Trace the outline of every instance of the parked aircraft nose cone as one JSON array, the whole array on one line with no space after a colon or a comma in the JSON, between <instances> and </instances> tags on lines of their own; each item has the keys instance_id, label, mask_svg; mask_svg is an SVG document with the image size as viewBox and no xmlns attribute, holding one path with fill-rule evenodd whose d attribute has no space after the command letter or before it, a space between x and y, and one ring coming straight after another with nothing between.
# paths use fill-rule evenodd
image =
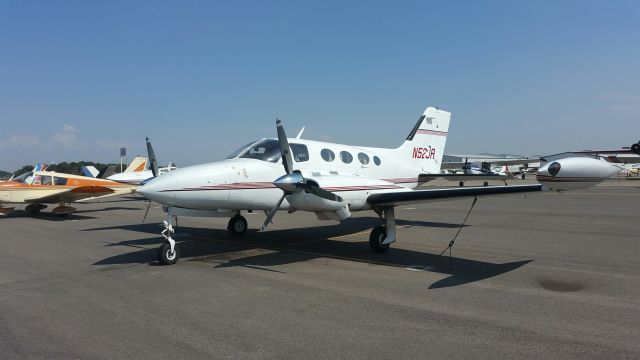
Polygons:
<instances>
[{"instance_id":1,"label":"parked aircraft nose cone","mask_svg":"<svg viewBox=\"0 0 640 360\"><path fill-rule=\"evenodd\" d=\"M172 200L173 194L170 190L175 186L175 182L171 179L170 173L161 177L157 177L145 182L142 186L137 189L137 192L141 194L146 198L153 201L160 203L164 205L171 205L170 202Z\"/></svg>"},{"instance_id":2,"label":"parked aircraft nose cone","mask_svg":"<svg viewBox=\"0 0 640 360\"><path fill-rule=\"evenodd\" d=\"M304 178L301 174L297 173L293 173L282 176L274 181L273 184L284 191L292 193L298 191L297 184L304 184Z\"/></svg>"}]
</instances>

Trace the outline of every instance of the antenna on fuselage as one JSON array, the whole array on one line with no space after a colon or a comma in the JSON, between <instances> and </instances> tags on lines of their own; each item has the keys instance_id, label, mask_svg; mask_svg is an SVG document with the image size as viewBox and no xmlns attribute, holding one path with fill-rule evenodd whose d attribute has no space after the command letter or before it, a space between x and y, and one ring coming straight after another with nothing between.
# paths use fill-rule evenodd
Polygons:
<instances>
[{"instance_id":1,"label":"antenna on fuselage","mask_svg":"<svg viewBox=\"0 0 640 360\"><path fill-rule=\"evenodd\" d=\"M296 137L296 139L301 139L301 137L305 129L304 125L299 132Z\"/></svg>"}]
</instances>

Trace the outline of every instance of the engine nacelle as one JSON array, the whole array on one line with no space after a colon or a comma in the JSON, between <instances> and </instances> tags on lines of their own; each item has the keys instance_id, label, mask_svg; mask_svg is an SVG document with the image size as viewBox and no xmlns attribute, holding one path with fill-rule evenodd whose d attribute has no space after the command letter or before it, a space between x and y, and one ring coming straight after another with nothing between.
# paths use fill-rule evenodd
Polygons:
<instances>
[{"instance_id":1,"label":"engine nacelle","mask_svg":"<svg viewBox=\"0 0 640 360\"><path fill-rule=\"evenodd\" d=\"M302 191L288 196L286 198L291 207L297 210L301 210L315 212L330 212L337 211L348 206L345 202L333 201L325 199L306 192Z\"/></svg>"},{"instance_id":2,"label":"engine nacelle","mask_svg":"<svg viewBox=\"0 0 640 360\"><path fill-rule=\"evenodd\" d=\"M570 157L557 160L546 164L538 170L536 177L539 182L554 191L561 191L586 188L597 184L619 173L623 169L606 161L587 157Z\"/></svg>"}]
</instances>

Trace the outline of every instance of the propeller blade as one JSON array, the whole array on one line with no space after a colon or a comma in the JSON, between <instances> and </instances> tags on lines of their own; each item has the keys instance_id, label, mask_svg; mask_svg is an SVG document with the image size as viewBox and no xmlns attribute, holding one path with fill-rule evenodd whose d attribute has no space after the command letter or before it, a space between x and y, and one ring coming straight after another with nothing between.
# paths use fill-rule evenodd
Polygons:
<instances>
[{"instance_id":1,"label":"propeller blade","mask_svg":"<svg viewBox=\"0 0 640 360\"><path fill-rule=\"evenodd\" d=\"M150 166L153 176L154 177L158 176L158 165L156 157L152 146L150 141L148 137L146 137L146 143L149 161L150 162Z\"/></svg>"},{"instance_id":2,"label":"propeller blade","mask_svg":"<svg viewBox=\"0 0 640 360\"><path fill-rule=\"evenodd\" d=\"M286 135L282 122L278 118L276 120L278 139L280 146L283 164L285 168L286 173L288 174L292 173L293 169L293 162L288 141Z\"/></svg>"},{"instance_id":3,"label":"propeller blade","mask_svg":"<svg viewBox=\"0 0 640 360\"><path fill-rule=\"evenodd\" d=\"M287 194L285 191L282 196L277 203L274 208L270 210L264 223L261 228L262 231L264 231L275 215L281 205Z\"/></svg>"},{"instance_id":4,"label":"propeller blade","mask_svg":"<svg viewBox=\"0 0 640 360\"><path fill-rule=\"evenodd\" d=\"M142 222L143 223L145 223L147 218L147 216L149 212L151 204L151 201L149 201L148 205L145 212Z\"/></svg>"},{"instance_id":5,"label":"propeller blade","mask_svg":"<svg viewBox=\"0 0 640 360\"><path fill-rule=\"evenodd\" d=\"M342 202L343 200L340 196L336 195L333 193L316 186L311 186L307 187L307 189L312 194L325 199L332 201Z\"/></svg>"}]
</instances>

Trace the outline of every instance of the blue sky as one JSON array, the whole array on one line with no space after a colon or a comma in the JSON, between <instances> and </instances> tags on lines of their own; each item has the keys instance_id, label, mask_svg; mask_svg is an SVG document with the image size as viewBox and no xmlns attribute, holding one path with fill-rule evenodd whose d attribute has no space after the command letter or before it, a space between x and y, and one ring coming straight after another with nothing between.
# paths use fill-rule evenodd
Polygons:
<instances>
[{"instance_id":1,"label":"blue sky","mask_svg":"<svg viewBox=\"0 0 640 360\"><path fill-rule=\"evenodd\" d=\"M144 138L150 136L161 161L172 160L183 166L220 159L248 140L275 136L274 117L281 117L291 137L304 125L306 138L362 145L395 147L400 144L426 106L431 105L453 112L446 152L543 154L588 148L625 146L640 139L640 1L364 1L4 1L0 2L0 169L12 170L22 165L39 162L88 160L118 162L120 146L127 145L130 155L145 153Z\"/></svg>"}]
</instances>

